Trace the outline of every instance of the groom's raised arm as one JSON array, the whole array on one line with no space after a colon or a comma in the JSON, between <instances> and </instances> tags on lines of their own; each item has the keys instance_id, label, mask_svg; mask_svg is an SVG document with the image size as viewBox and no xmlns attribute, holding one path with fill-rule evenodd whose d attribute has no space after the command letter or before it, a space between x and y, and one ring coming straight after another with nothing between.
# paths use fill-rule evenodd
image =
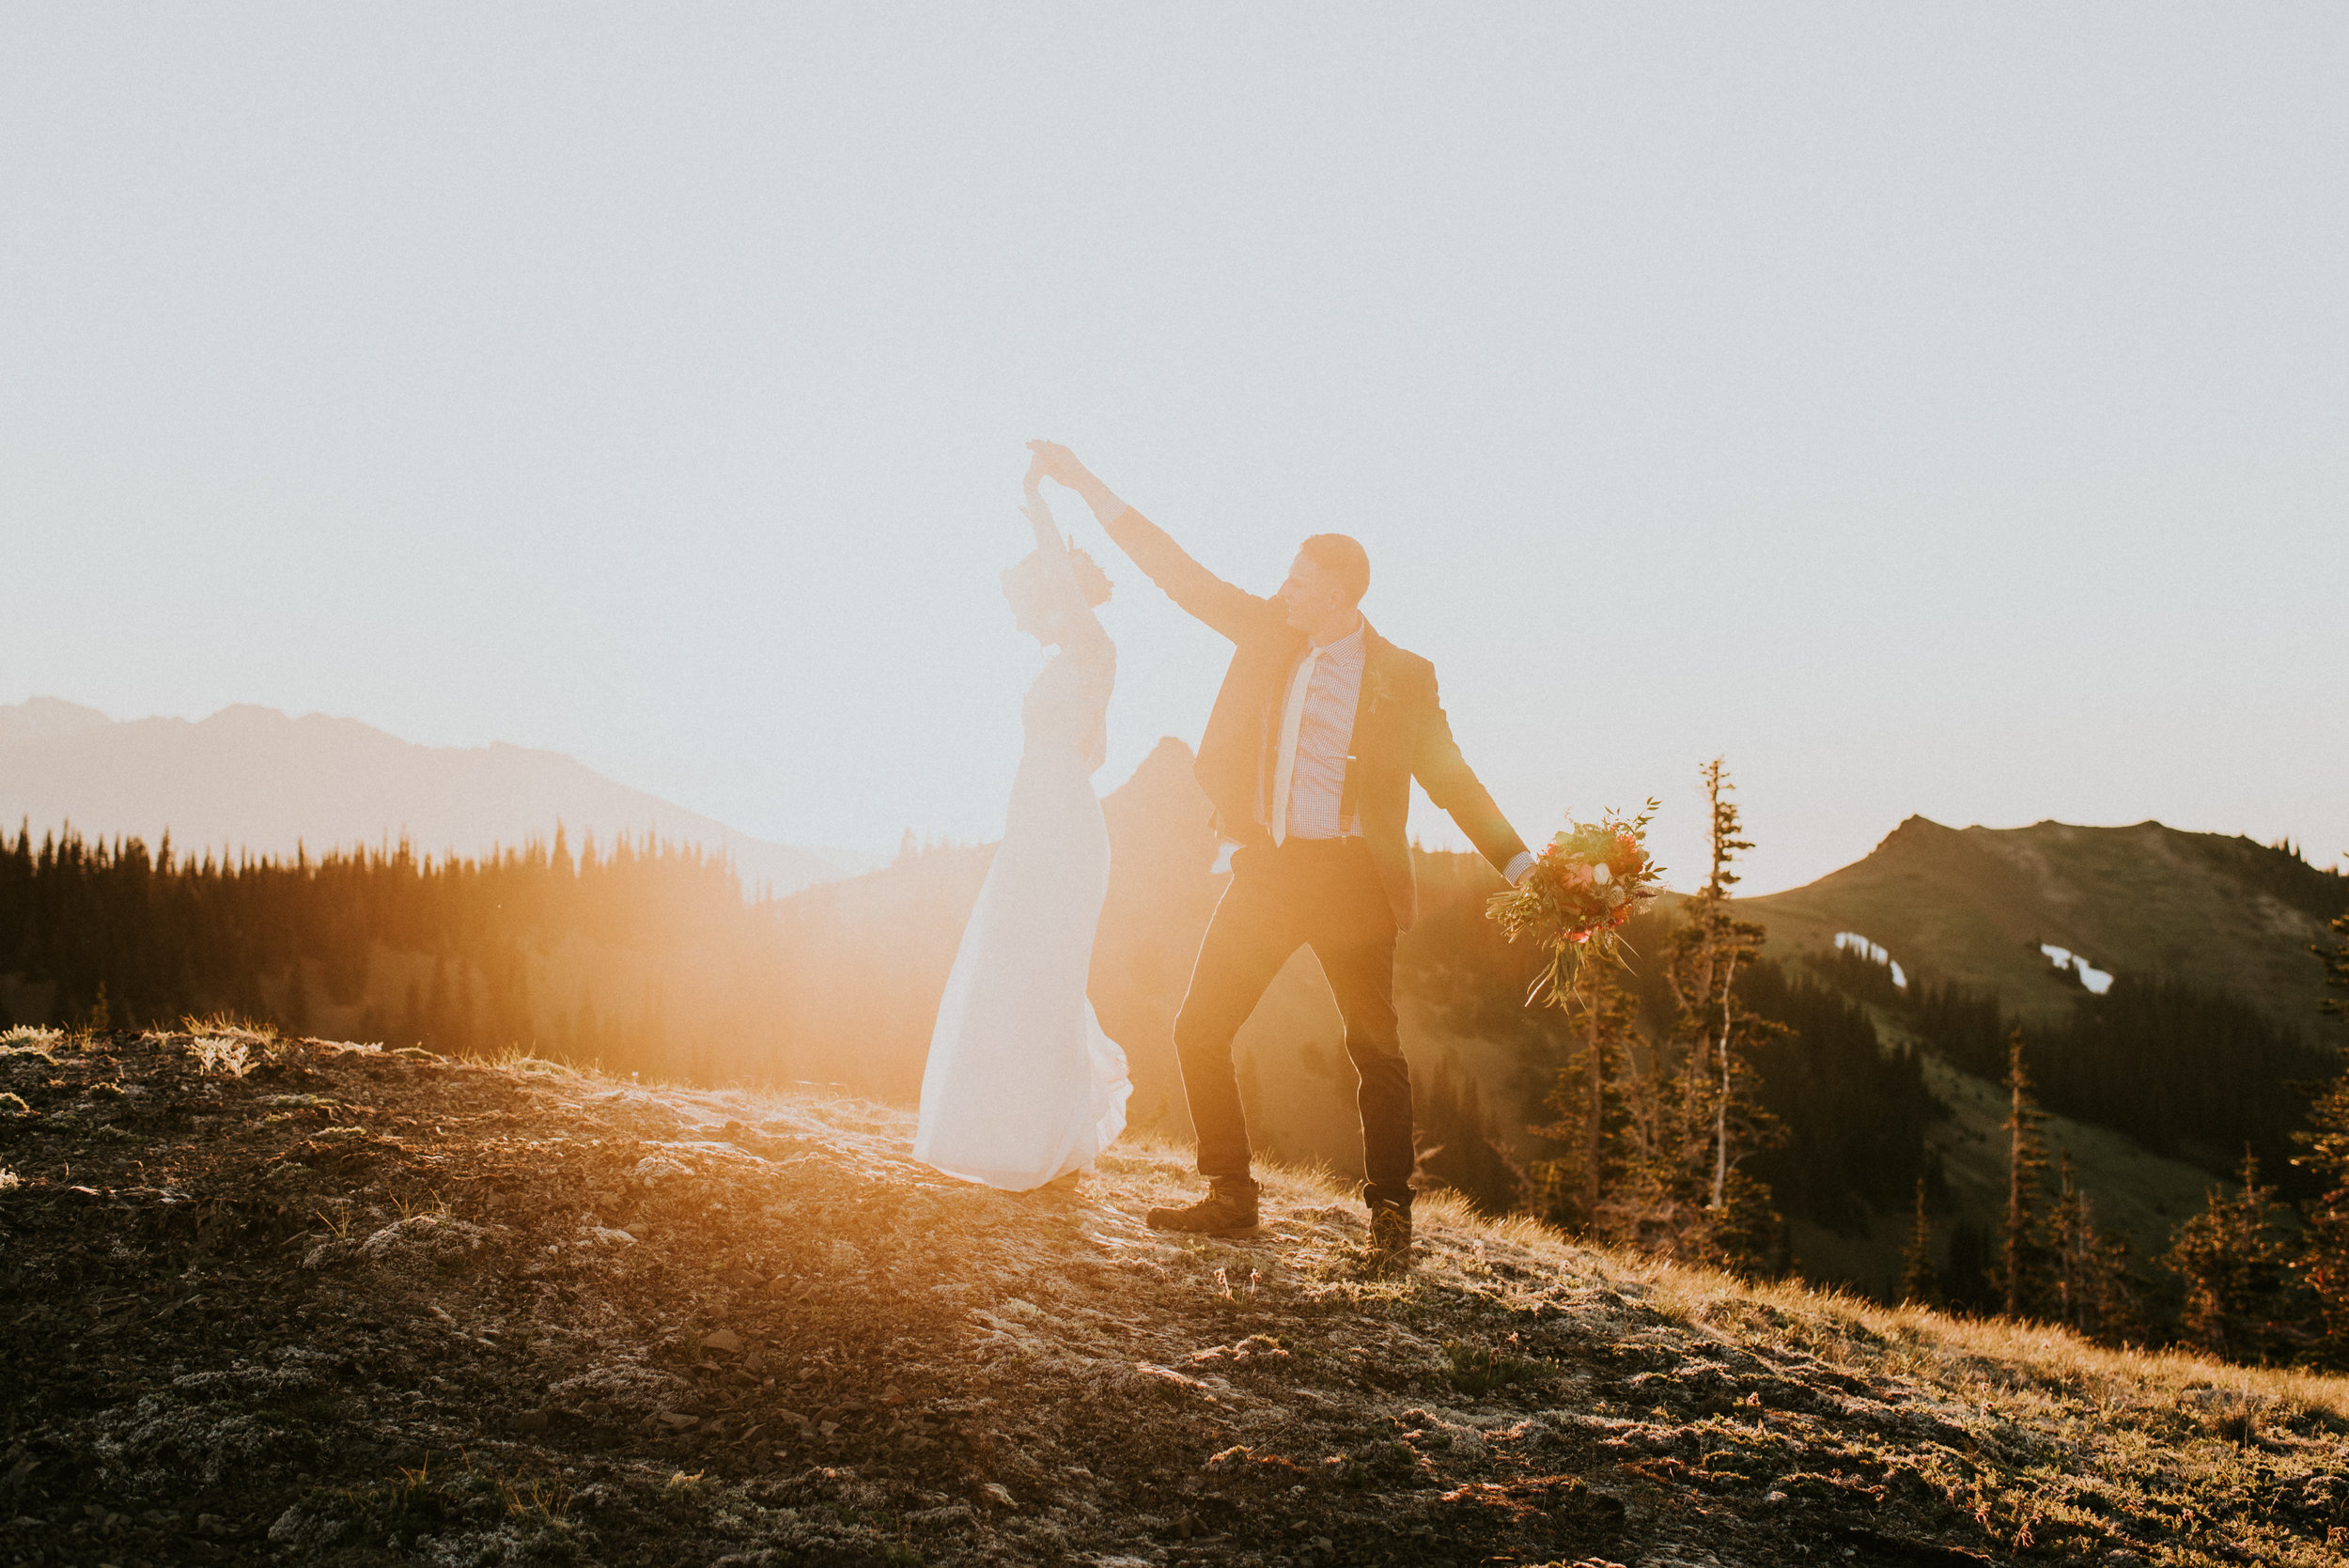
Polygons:
<instances>
[{"instance_id":1,"label":"groom's raised arm","mask_svg":"<svg viewBox=\"0 0 2349 1568\"><path fill-rule=\"evenodd\" d=\"M1258 628L1271 609L1270 602L1218 577L1184 551L1164 531L1120 500L1065 447L1049 442L1030 442L1051 476L1084 499L1110 537L1182 609L1236 643Z\"/></svg>"},{"instance_id":2,"label":"groom's raised arm","mask_svg":"<svg viewBox=\"0 0 2349 1568\"><path fill-rule=\"evenodd\" d=\"M1237 643L1264 619L1268 602L1214 575L1140 513L1119 502L1115 514L1098 519L1108 535L1177 605L1226 637Z\"/></svg>"}]
</instances>

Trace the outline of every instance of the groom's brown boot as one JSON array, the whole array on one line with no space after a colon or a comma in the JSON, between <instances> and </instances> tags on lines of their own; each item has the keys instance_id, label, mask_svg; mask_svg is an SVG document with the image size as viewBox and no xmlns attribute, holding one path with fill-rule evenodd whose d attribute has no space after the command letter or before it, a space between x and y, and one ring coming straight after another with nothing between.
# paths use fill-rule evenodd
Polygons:
<instances>
[{"instance_id":1,"label":"groom's brown boot","mask_svg":"<svg viewBox=\"0 0 2349 1568\"><path fill-rule=\"evenodd\" d=\"M1408 1207L1390 1200L1380 1200L1370 1203L1370 1249L1375 1265L1387 1271L1401 1272L1408 1268L1413 1236L1412 1217Z\"/></svg>"},{"instance_id":2,"label":"groom's brown boot","mask_svg":"<svg viewBox=\"0 0 2349 1568\"><path fill-rule=\"evenodd\" d=\"M1207 1196L1192 1204L1177 1208L1157 1207L1148 1211L1147 1221L1152 1228L1198 1234L1219 1234L1256 1229L1258 1188L1252 1181L1212 1180Z\"/></svg>"}]
</instances>

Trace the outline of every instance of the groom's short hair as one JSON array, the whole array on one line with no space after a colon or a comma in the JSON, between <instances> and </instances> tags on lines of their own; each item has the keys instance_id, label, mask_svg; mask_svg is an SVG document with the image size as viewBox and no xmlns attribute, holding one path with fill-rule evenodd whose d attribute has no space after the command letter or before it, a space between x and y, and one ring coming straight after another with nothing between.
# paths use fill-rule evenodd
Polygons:
<instances>
[{"instance_id":1,"label":"groom's short hair","mask_svg":"<svg viewBox=\"0 0 2349 1568\"><path fill-rule=\"evenodd\" d=\"M1329 533L1308 536L1300 547L1300 552L1328 573L1351 602L1358 603L1366 592L1370 580L1370 569L1366 552L1356 539L1341 534Z\"/></svg>"}]
</instances>

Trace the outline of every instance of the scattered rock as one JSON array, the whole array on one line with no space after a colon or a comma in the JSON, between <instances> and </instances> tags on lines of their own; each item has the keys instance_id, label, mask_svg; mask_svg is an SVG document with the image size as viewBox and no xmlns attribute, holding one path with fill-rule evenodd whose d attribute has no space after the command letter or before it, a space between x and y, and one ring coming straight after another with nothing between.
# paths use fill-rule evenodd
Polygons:
<instances>
[{"instance_id":1,"label":"scattered rock","mask_svg":"<svg viewBox=\"0 0 2349 1568\"><path fill-rule=\"evenodd\" d=\"M356 1256L385 1273L420 1280L459 1269L474 1260L490 1237L482 1226L443 1214L423 1213L402 1219L370 1234L357 1248Z\"/></svg>"},{"instance_id":2,"label":"scattered rock","mask_svg":"<svg viewBox=\"0 0 2349 1568\"><path fill-rule=\"evenodd\" d=\"M305 1553L317 1552L333 1545L348 1531L349 1524L328 1499L315 1496L293 1505L278 1516L266 1534L272 1544Z\"/></svg>"},{"instance_id":3,"label":"scattered rock","mask_svg":"<svg viewBox=\"0 0 2349 1568\"><path fill-rule=\"evenodd\" d=\"M301 1265L303 1269L315 1271L334 1267L348 1262L358 1255L361 1241L348 1238L330 1238L308 1249L302 1257Z\"/></svg>"},{"instance_id":4,"label":"scattered rock","mask_svg":"<svg viewBox=\"0 0 2349 1568\"><path fill-rule=\"evenodd\" d=\"M609 1419L640 1420L691 1400L693 1391L685 1381L661 1370L633 1363L619 1363L601 1366L552 1384L546 1392L556 1405L600 1405L600 1414Z\"/></svg>"}]
</instances>

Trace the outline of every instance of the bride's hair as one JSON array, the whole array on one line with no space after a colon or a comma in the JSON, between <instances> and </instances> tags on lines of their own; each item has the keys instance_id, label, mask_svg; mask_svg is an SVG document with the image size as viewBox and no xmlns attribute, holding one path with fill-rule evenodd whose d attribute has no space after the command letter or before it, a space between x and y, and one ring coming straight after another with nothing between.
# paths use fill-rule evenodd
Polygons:
<instances>
[{"instance_id":1,"label":"bride's hair","mask_svg":"<svg viewBox=\"0 0 2349 1568\"><path fill-rule=\"evenodd\" d=\"M1070 608L1063 597L1066 591L1059 563L1050 560L1040 548L1001 574L1003 594L1022 628L1049 628ZM1097 607L1111 599L1113 585L1102 570L1081 548L1069 550L1067 564L1087 607Z\"/></svg>"}]
</instances>

